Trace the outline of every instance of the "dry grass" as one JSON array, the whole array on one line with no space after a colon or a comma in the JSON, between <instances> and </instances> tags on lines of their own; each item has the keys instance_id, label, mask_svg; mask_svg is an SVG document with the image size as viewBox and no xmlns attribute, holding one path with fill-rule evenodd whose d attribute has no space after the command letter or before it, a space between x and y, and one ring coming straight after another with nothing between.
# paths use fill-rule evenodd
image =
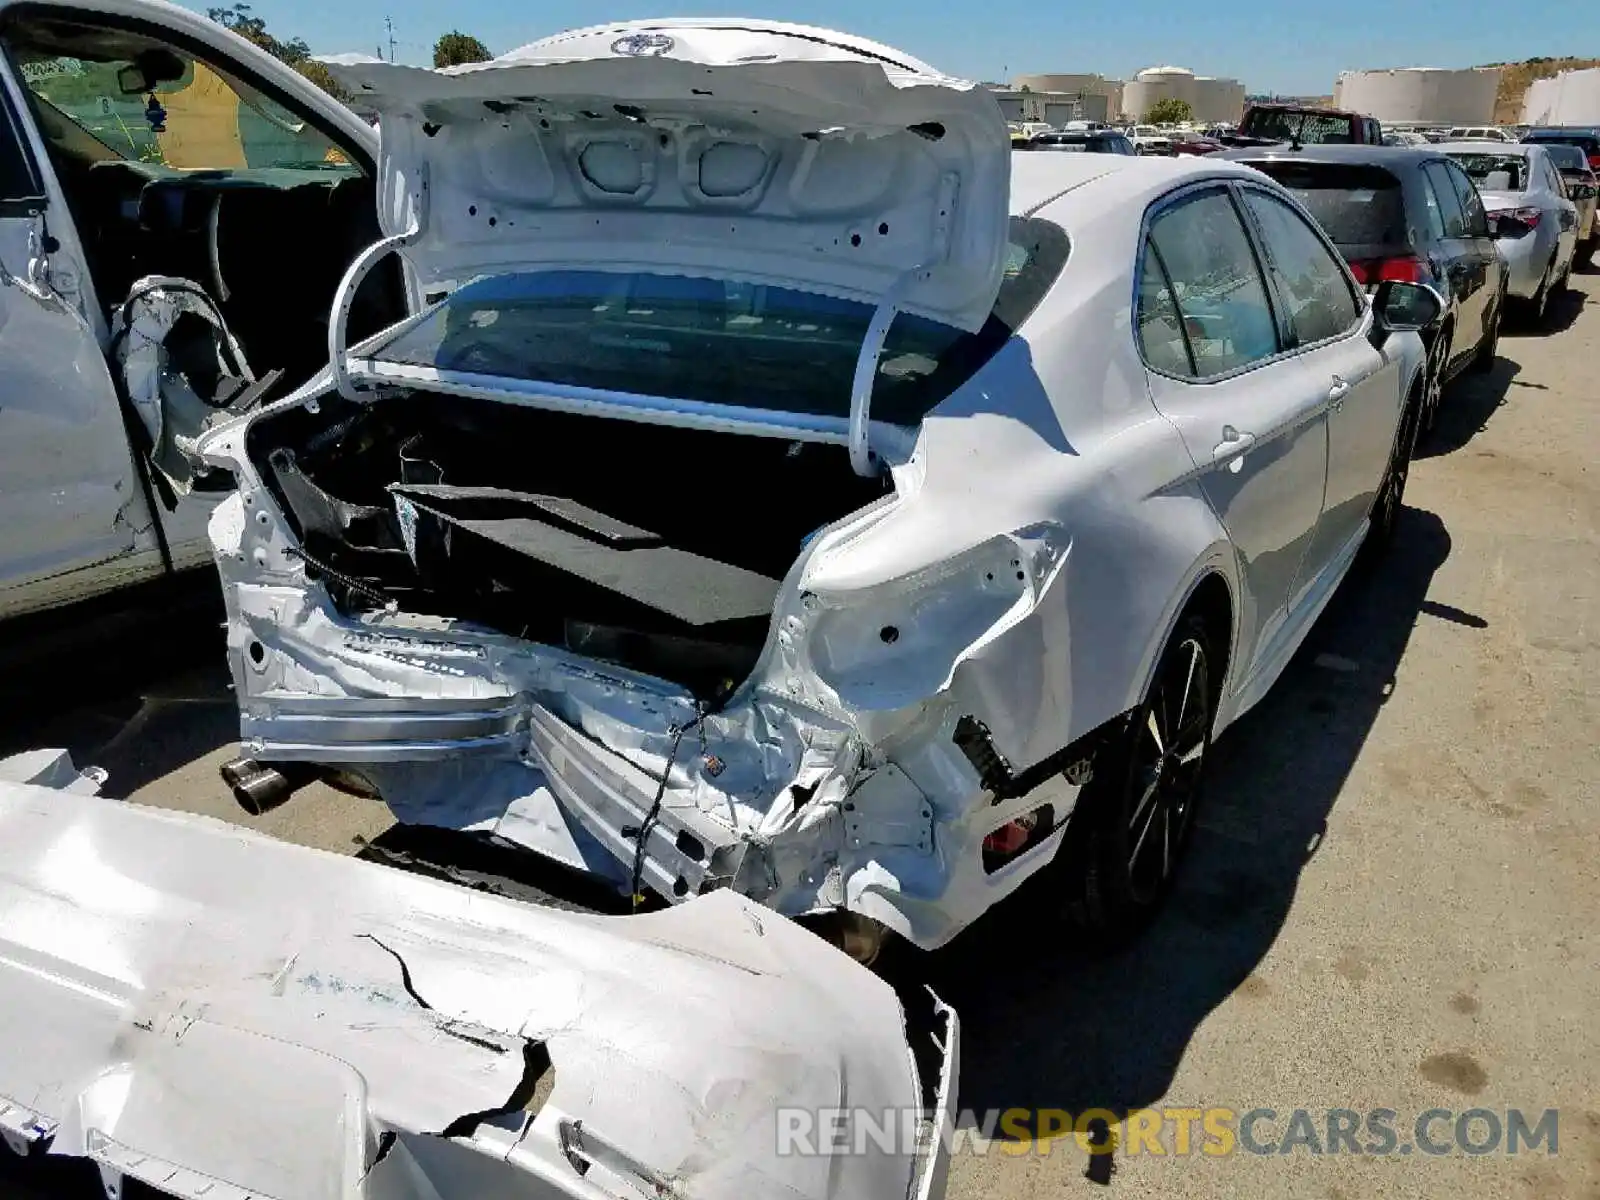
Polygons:
<instances>
[{"instance_id":1,"label":"dry grass","mask_svg":"<svg viewBox=\"0 0 1600 1200\"><path fill-rule=\"evenodd\" d=\"M1532 82L1551 77L1564 71L1589 69L1600 65L1600 58L1582 58L1567 57L1540 59L1508 64L1484 64L1502 68L1493 119L1496 124L1514 124L1521 122L1523 98Z\"/></svg>"}]
</instances>

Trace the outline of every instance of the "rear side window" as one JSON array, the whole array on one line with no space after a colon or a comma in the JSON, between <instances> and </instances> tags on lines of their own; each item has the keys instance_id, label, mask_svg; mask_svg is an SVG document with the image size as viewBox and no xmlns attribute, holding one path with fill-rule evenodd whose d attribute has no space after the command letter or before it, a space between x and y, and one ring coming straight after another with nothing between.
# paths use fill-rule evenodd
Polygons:
<instances>
[{"instance_id":1,"label":"rear side window","mask_svg":"<svg viewBox=\"0 0 1600 1200\"><path fill-rule=\"evenodd\" d=\"M1289 309L1287 314L1298 345L1309 345L1345 334L1359 322L1362 310L1357 303L1340 260L1334 256L1303 217L1277 197L1252 188L1242 190L1246 204L1257 222L1280 297Z\"/></svg>"},{"instance_id":2,"label":"rear side window","mask_svg":"<svg viewBox=\"0 0 1600 1200\"><path fill-rule=\"evenodd\" d=\"M1187 197L1158 213L1150 227L1146 253L1146 270L1141 277L1138 322L1141 345L1148 363L1157 369L1204 378L1221 375L1275 355L1280 349L1277 326L1260 267L1234 202L1224 190L1214 190ZM1152 265L1161 267L1161 279L1153 279Z\"/></svg>"},{"instance_id":3,"label":"rear side window","mask_svg":"<svg viewBox=\"0 0 1600 1200\"><path fill-rule=\"evenodd\" d=\"M24 145L22 129L5 94L0 91L0 205L24 204L34 208L42 198L43 191Z\"/></svg>"},{"instance_id":4,"label":"rear side window","mask_svg":"<svg viewBox=\"0 0 1600 1200\"><path fill-rule=\"evenodd\" d=\"M508 379L609 390L624 393L833 417L848 416L855 363L873 313L869 304L788 288L707 277L571 270L493 276L465 286L372 354L375 360ZM1069 246L1065 232L1048 220L1013 217L1005 276L988 322L975 334L902 312L889 331L874 384L872 419L912 425L993 357L1043 298L1067 261Z\"/></svg>"},{"instance_id":5,"label":"rear side window","mask_svg":"<svg viewBox=\"0 0 1600 1200\"><path fill-rule=\"evenodd\" d=\"M1444 236L1451 238L1467 237L1465 216L1457 196L1454 183L1445 164L1441 162L1431 162L1424 168L1442 212L1444 221Z\"/></svg>"},{"instance_id":6,"label":"rear side window","mask_svg":"<svg viewBox=\"0 0 1600 1200\"><path fill-rule=\"evenodd\" d=\"M1400 181L1386 169L1365 166L1287 161L1268 161L1251 164L1293 192L1336 244L1346 246L1404 243L1408 241L1405 208Z\"/></svg>"},{"instance_id":7,"label":"rear side window","mask_svg":"<svg viewBox=\"0 0 1600 1200\"><path fill-rule=\"evenodd\" d=\"M1444 212L1441 201L1435 189L1432 175L1425 168L1418 176L1420 184L1419 194L1423 204L1422 227L1429 241L1436 241L1446 236Z\"/></svg>"},{"instance_id":8,"label":"rear side window","mask_svg":"<svg viewBox=\"0 0 1600 1200\"><path fill-rule=\"evenodd\" d=\"M1477 187L1486 185L1476 185L1455 163L1445 163L1444 167L1453 184L1463 213L1466 235L1470 237L1488 237L1487 217ZM1521 159L1513 159L1514 162L1526 162Z\"/></svg>"}]
</instances>

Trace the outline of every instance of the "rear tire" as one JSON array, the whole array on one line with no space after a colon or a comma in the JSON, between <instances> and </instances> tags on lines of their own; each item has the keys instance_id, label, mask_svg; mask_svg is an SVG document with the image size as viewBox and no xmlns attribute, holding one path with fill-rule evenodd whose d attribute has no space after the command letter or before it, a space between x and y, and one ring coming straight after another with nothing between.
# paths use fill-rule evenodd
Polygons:
<instances>
[{"instance_id":1,"label":"rear tire","mask_svg":"<svg viewBox=\"0 0 1600 1200\"><path fill-rule=\"evenodd\" d=\"M1536 330L1542 330L1545 325L1548 313L1549 300L1553 289L1554 259L1553 257L1542 278L1538 289L1532 298L1525 302L1525 314L1528 326Z\"/></svg>"},{"instance_id":2,"label":"rear tire","mask_svg":"<svg viewBox=\"0 0 1600 1200\"><path fill-rule=\"evenodd\" d=\"M1506 304L1506 293L1503 287L1498 294L1488 327L1470 365L1472 372L1480 374L1488 374L1493 370L1497 358L1498 342Z\"/></svg>"},{"instance_id":3,"label":"rear tire","mask_svg":"<svg viewBox=\"0 0 1600 1200\"><path fill-rule=\"evenodd\" d=\"M1096 949L1111 949L1126 943L1152 919L1170 887L1193 827L1193 816L1200 799L1223 661L1216 647L1220 637L1199 614L1183 617L1163 652L1145 701L1134 711L1116 744L1106 747L1097 758L1094 776L1081 794L1066 841L1051 870L1065 898L1065 914Z\"/></svg>"},{"instance_id":4,"label":"rear tire","mask_svg":"<svg viewBox=\"0 0 1600 1200\"><path fill-rule=\"evenodd\" d=\"M1434 339L1429 352L1424 374L1423 389L1418 418L1419 423L1418 436L1424 436L1434 429L1442 399L1444 379L1454 327L1447 325L1441 329Z\"/></svg>"},{"instance_id":5,"label":"rear tire","mask_svg":"<svg viewBox=\"0 0 1600 1200\"><path fill-rule=\"evenodd\" d=\"M1360 555L1364 565L1371 567L1384 557L1392 545L1417 440L1421 416L1422 398L1414 389L1403 411L1389 462L1369 514L1369 527Z\"/></svg>"}]
</instances>

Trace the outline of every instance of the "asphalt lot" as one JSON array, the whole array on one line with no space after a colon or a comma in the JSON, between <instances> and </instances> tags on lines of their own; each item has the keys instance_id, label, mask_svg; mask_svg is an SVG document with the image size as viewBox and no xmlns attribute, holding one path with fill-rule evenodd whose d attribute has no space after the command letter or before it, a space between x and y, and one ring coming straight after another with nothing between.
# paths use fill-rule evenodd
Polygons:
<instances>
[{"instance_id":1,"label":"asphalt lot","mask_svg":"<svg viewBox=\"0 0 1600 1200\"><path fill-rule=\"evenodd\" d=\"M1162 1155L1116 1149L1111 1191L1171 1197L1600 1197L1600 937L1600 870L1596 867L1600 646L1600 274L1585 274L1556 305L1554 334L1507 332L1494 373L1457 382L1413 472L1393 557L1376 576L1350 580L1268 700L1218 742L1206 808L1171 905L1135 948L1098 960L1036 927L1025 904L1004 907L941 955L894 969L922 972L962 1015L964 1109L1268 1108L1257 1142L1282 1141L1294 1109L1308 1109L1320 1134L1327 1109L1395 1109L1399 1142L1410 1144L1413 1118L1428 1109L1559 1111L1557 1152L1412 1154L1179 1154L1169 1127ZM308 844L350 852L390 824L380 806L314 785L282 809L252 821L234 806L215 770L234 750L235 714L221 658L220 607L205 582L136 611L106 610L88 630L27 631L0 650L1 752L49 743L110 771L109 795L227 817ZM1041 1150L1004 1138L956 1156L951 1197L1023 1198L1102 1193L1071 1138Z\"/></svg>"}]
</instances>

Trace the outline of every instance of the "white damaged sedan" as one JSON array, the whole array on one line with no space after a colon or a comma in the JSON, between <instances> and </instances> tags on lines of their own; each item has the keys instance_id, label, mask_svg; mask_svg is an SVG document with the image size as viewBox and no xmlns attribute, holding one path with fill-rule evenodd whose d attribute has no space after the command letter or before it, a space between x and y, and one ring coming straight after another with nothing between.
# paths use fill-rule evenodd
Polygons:
<instances>
[{"instance_id":1,"label":"white damaged sedan","mask_svg":"<svg viewBox=\"0 0 1600 1200\"><path fill-rule=\"evenodd\" d=\"M1415 331L1437 315L1439 297L1417 285L1385 284L1371 301L1291 195L1251 169L1212 160L1013 155L993 96L887 47L814 28L710 19L624 24L560 35L475 67L436 71L347 60L335 72L381 115L380 241L350 267L330 321L331 370L287 398L205 432L200 457L239 481L209 527L225 592L245 755L262 764L313 763L365 780L404 820L483 829L669 903L728 887L796 918L832 914L936 948L1052 860L1065 875L1064 908L1101 935L1132 929L1161 898L1189 828L1209 740L1263 697L1367 541L1381 540L1395 520L1410 458L1423 357ZM396 327L347 347L348 303L371 266L399 253L422 307Z\"/></svg>"}]
</instances>

